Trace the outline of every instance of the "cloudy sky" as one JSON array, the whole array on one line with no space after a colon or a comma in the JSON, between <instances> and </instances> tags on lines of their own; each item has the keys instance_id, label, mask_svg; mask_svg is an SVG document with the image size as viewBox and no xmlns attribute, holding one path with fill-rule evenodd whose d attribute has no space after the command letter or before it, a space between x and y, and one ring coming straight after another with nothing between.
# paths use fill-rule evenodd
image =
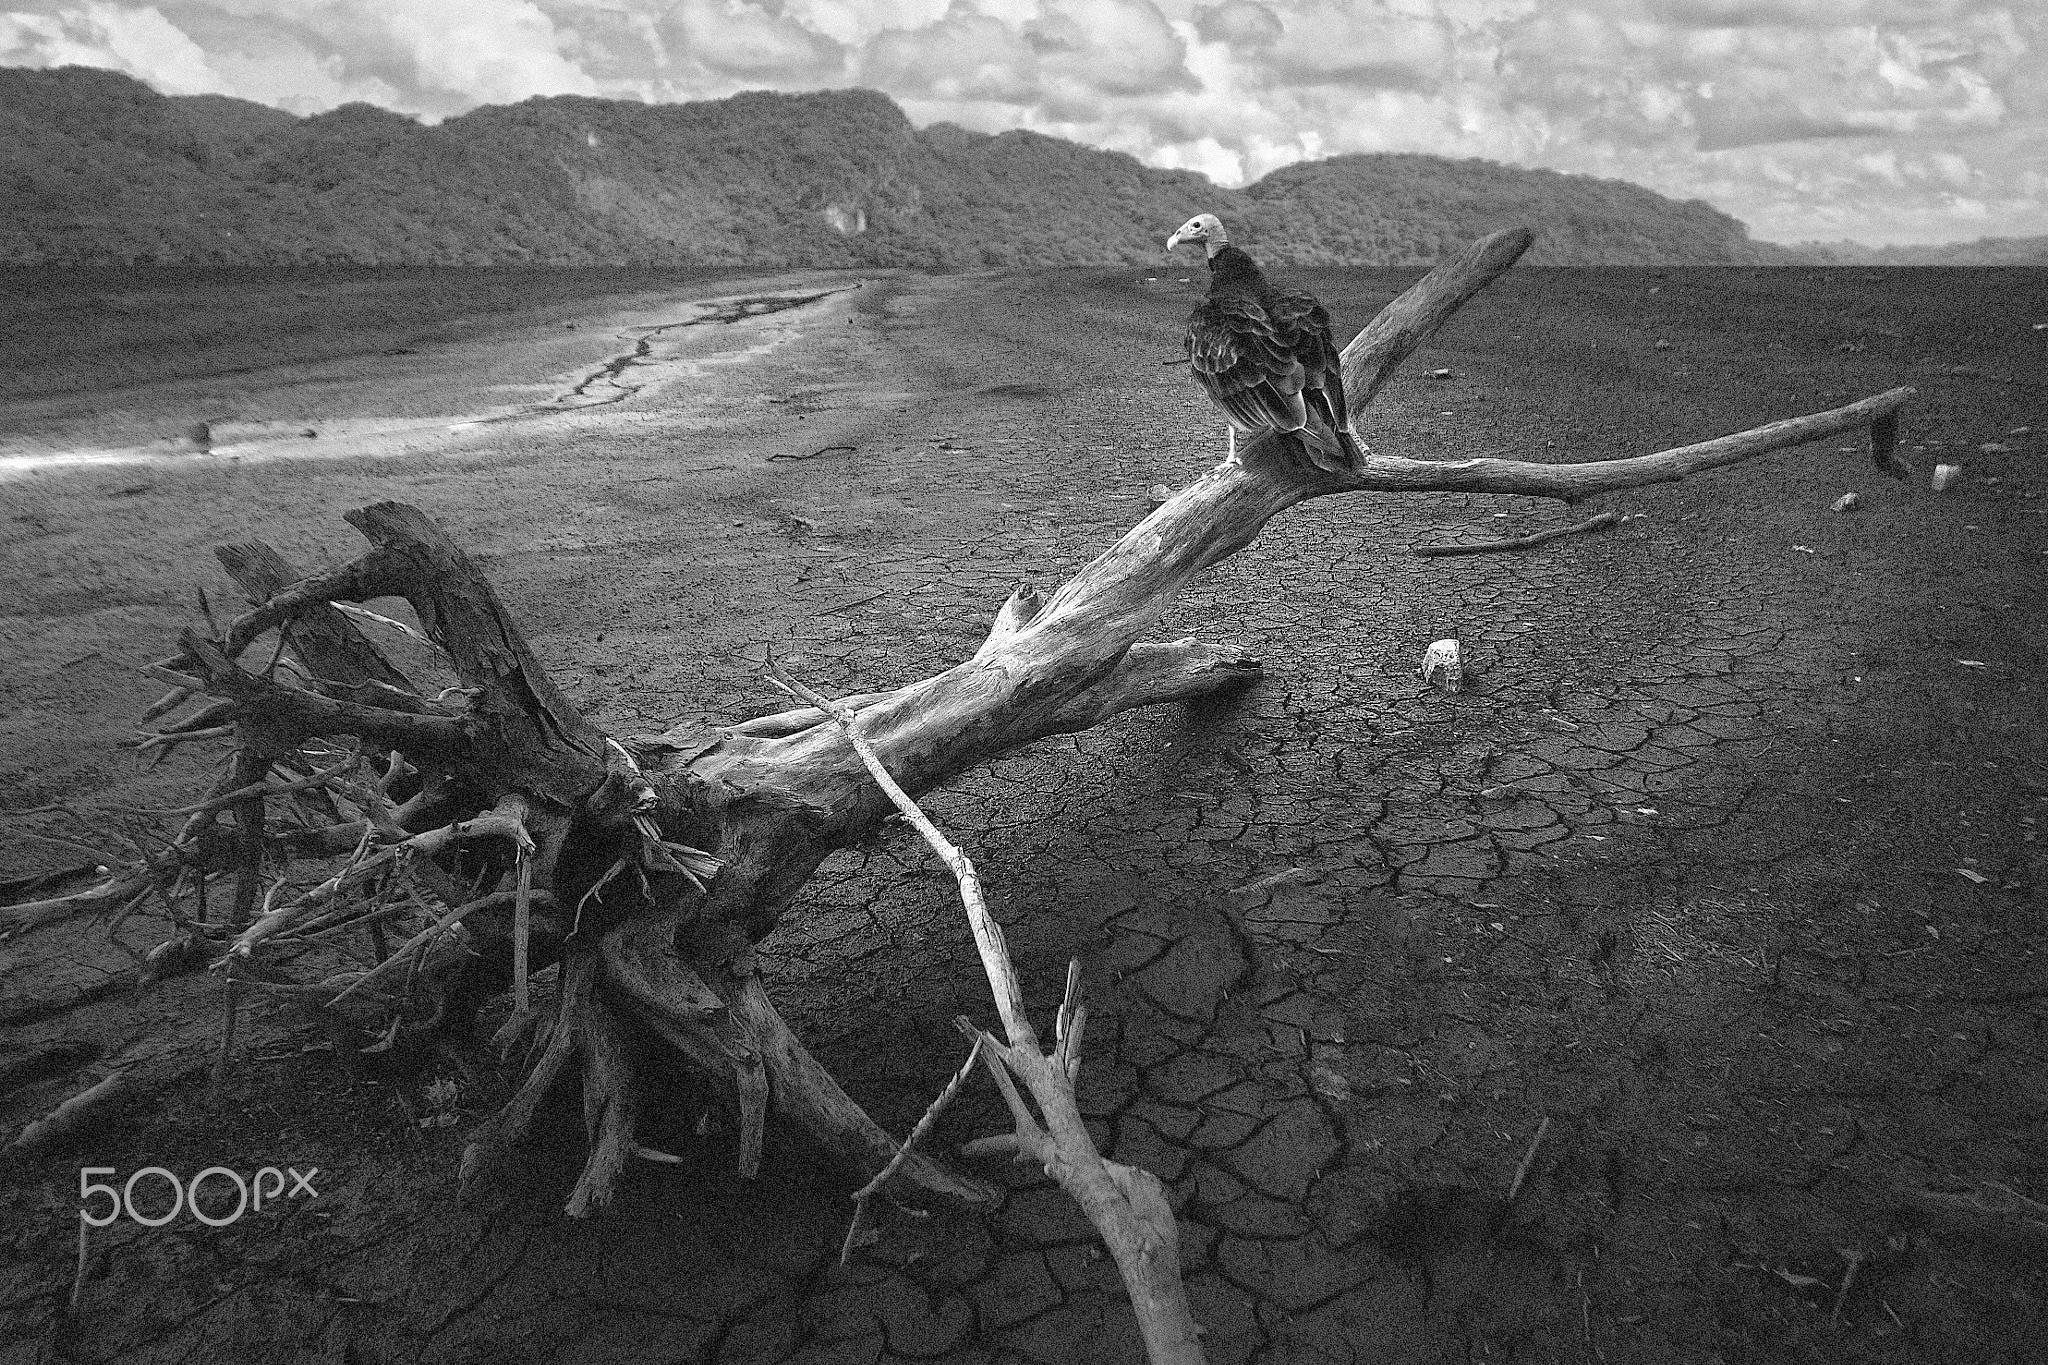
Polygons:
<instances>
[{"instance_id":1,"label":"cloudy sky","mask_svg":"<svg viewBox=\"0 0 2048 1365\"><path fill-rule=\"evenodd\" d=\"M0 65L88 64L128 71L168 94L224 92L307 114L359 99L437 120L483 104L565 92L667 101L715 98L743 89L881 88L921 124L944 119L986 132L1026 127L1240 183L1289 162L1351 151L1427 151L1631 179L1678 198L1704 197L1770 240L1942 241L2048 233L2048 0L153 0L0 0Z\"/></svg>"}]
</instances>

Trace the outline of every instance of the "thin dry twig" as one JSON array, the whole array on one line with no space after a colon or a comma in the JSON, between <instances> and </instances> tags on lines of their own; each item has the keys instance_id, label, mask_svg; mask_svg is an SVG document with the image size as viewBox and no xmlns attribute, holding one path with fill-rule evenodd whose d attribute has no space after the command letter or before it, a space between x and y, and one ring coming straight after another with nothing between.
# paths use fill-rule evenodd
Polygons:
<instances>
[{"instance_id":1,"label":"thin dry twig","mask_svg":"<svg viewBox=\"0 0 2048 1365\"><path fill-rule=\"evenodd\" d=\"M1918 1189L1909 1192L1922 1202L1957 1212L1999 1221L2012 1228L2039 1236L2048 1236L2048 1206L2020 1194L2009 1186L1993 1181L1983 1181L1965 1191Z\"/></svg>"},{"instance_id":2,"label":"thin dry twig","mask_svg":"<svg viewBox=\"0 0 2048 1365\"><path fill-rule=\"evenodd\" d=\"M785 460L804 460L813 459L831 453L855 453L856 447L849 445L830 445L813 451L808 454L797 454L793 452L783 452L768 456L768 461Z\"/></svg>"},{"instance_id":3,"label":"thin dry twig","mask_svg":"<svg viewBox=\"0 0 2048 1365\"><path fill-rule=\"evenodd\" d=\"M67 1308L71 1315L76 1316L84 1282L88 1257L88 1224L81 1209L78 1228L76 1266Z\"/></svg>"},{"instance_id":4,"label":"thin dry twig","mask_svg":"<svg viewBox=\"0 0 2048 1365\"><path fill-rule=\"evenodd\" d=\"M1853 1287L1862 1266L1868 1258L1868 1253L1859 1248L1841 1249L1841 1253L1847 1261L1847 1267L1832 1308L1830 1321L1839 1323L1846 1300Z\"/></svg>"},{"instance_id":5,"label":"thin dry twig","mask_svg":"<svg viewBox=\"0 0 2048 1365\"><path fill-rule=\"evenodd\" d=\"M135 747L141 752L150 753L159 761L176 747L185 743L234 735L237 729L232 723L202 728L179 731L139 732Z\"/></svg>"},{"instance_id":6,"label":"thin dry twig","mask_svg":"<svg viewBox=\"0 0 2048 1365\"><path fill-rule=\"evenodd\" d=\"M361 750L352 747L340 761L327 768L318 770L303 779L284 783L258 782L186 806L169 808L106 807L113 811L146 816L191 816L207 814L245 800L261 797L281 797L329 786L355 764ZM179 738L195 738L197 734L187 734Z\"/></svg>"},{"instance_id":7,"label":"thin dry twig","mask_svg":"<svg viewBox=\"0 0 2048 1365\"><path fill-rule=\"evenodd\" d=\"M601 893L614 880L631 866L630 859L620 858L614 862L600 878L579 899L568 938L574 938L579 931L584 908L593 901L603 905Z\"/></svg>"},{"instance_id":8,"label":"thin dry twig","mask_svg":"<svg viewBox=\"0 0 2048 1365\"><path fill-rule=\"evenodd\" d=\"M1563 537L1594 532L1619 524L1624 519L1621 513L1610 510L1569 526L1544 530L1517 537L1475 543L1423 545L1412 547L1412 553L1419 557L1446 557L1511 552L1530 549Z\"/></svg>"},{"instance_id":9,"label":"thin dry twig","mask_svg":"<svg viewBox=\"0 0 2048 1365\"><path fill-rule=\"evenodd\" d=\"M145 725L174 710L191 700L197 693L190 689L181 686L173 688L144 710L139 719L139 723Z\"/></svg>"},{"instance_id":10,"label":"thin dry twig","mask_svg":"<svg viewBox=\"0 0 2048 1365\"><path fill-rule=\"evenodd\" d=\"M385 625L445 656L443 648L422 632L403 622L352 603L335 601L328 604L351 616Z\"/></svg>"},{"instance_id":11,"label":"thin dry twig","mask_svg":"<svg viewBox=\"0 0 2048 1365\"><path fill-rule=\"evenodd\" d=\"M483 909L502 906L517 893L494 892L450 910L432 925L416 934L389 957L327 1002L329 1008L375 981L390 974L395 967L444 932L471 914ZM531 891L530 900L552 902L552 894L544 891Z\"/></svg>"},{"instance_id":12,"label":"thin dry twig","mask_svg":"<svg viewBox=\"0 0 2048 1365\"><path fill-rule=\"evenodd\" d=\"M855 1211L842 1244L840 1265L849 1265L860 1233L866 1224L870 1199L895 1173L908 1158L917 1142L927 1133L970 1075L982 1053L984 1035L978 1033L966 1059L916 1124L887 1165L854 1195Z\"/></svg>"},{"instance_id":13,"label":"thin dry twig","mask_svg":"<svg viewBox=\"0 0 2048 1365\"><path fill-rule=\"evenodd\" d=\"M531 849L531 840L520 817L526 808L519 797L509 797L493 810L377 848L285 905L254 920L233 942L229 953L234 957L248 957L260 944L287 929L354 883L404 857L430 857L451 843L480 837L504 837L512 840L516 848ZM378 831L374 821L364 830L364 851ZM423 873L431 864L421 863Z\"/></svg>"},{"instance_id":14,"label":"thin dry twig","mask_svg":"<svg viewBox=\"0 0 2048 1365\"><path fill-rule=\"evenodd\" d=\"M1022 990L999 926L987 909L980 879L970 860L938 829L889 773L877 752L858 728L855 715L841 703L829 699L791 678L770 656L766 665L775 684L795 699L803 701L834 718L882 791L955 875L983 963L1010 1045L1037 1049L1037 1036L1025 1012Z\"/></svg>"},{"instance_id":15,"label":"thin dry twig","mask_svg":"<svg viewBox=\"0 0 2048 1365\"><path fill-rule=\"evenodd\" d=\"M60 836L49 835L33 831L17 831L8 837L47 843L70 849L93 858L97 864L111 864L120 860L93 846Z\"/></svg>"},{"instance_id":16,"label":"thin dry twig","mask_svg":"<svg viewBox=\"0 0 2048 1365\"><path fill-rule=\"evenodd\" d=\"M529 838L518 845L517 858L513 948L513 996L515 1017L524 1016L530 1012L529 955L533 847Z\"/></svg>"},{"instance_id":17,"label":"thin dry twig","mask_svg":"<svg viewBox=\"0 0 2048 1365\"><path fill-rule=\"evenodd\" d=\"M1514 1174L1505 1201L1511 1203L1516 1199L1532 1167L1538 1151L1552 1123L1551 1118L1546 1115L1542 1119L1523 1156Z\"/></svg>"},{"instance_id":18,"label":"thin dry twig","mask_svg":"<svg viewBox=\"0 0 2048 1365\"><path fill-rule=\"evenodd\" d=\"M411 903L400 904L373 905L366 910L352 905L339 919L331 918L315 922L296 932L281 936L272 941L279 946L294 945L322 940L348 931L369 929L374 933L380 932L385 922L411 912Z\"/></svg>"},{"instance_id":19,"label":"thin dry twig","mask_svg":"<svg viewBox=\"0 0 2048 1365\"><path fill-rule=\"evenodd\" d=\"M46 1116L27 1125L11 1145L18 1150L32 1150L64 1136L79 1125L94 1109L105 1104L125 1085L129 1071L125 1069L117 1070L85 1090L64 1101Z\"/></svg>"}]
</instances>

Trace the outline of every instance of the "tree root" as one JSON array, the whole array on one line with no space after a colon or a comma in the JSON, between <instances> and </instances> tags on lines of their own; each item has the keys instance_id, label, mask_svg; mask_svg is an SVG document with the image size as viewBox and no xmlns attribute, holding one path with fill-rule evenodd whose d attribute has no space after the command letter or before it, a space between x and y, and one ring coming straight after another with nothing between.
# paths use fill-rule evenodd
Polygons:
<instances>
[{"instance_id":1,"label":"tree root","mask_svg":"<svg viewBox=\"0 0 2048 1365\"><path fill-rule=\"evenodd\" d=\"M563 966L562 989L553 1028L541 1057L514 1099L475 1132L463 1155L459 1177L466 1191L490 1159L525 1140L544 1100L575 1062L580 1066L586 1131L592 1150L564 1209L570 1217L584 1218L610 1205L620 1175L637 1151L633 1127L639 1111L634 1083L633 1045L623 1023L598 991L599 967L594 955L574 954Z\"/></svg>"},{"instance_id":2,"label":"tree root","mask_svg":"<svg viewBox=\"0 0 2048 1365\"><path fill-rule=\"evenodd\" d=\"M606 981L645 1025L698 1069L742 1096L744 1121L747 1091L762 1094L761 1077L771 1109L811 1138L845 1169L871 1176L895 1160L898 1145L844 1091L795 1036L773 1006L759 978L744 960L719 978L715 990L674 948L675 925L636 919L611 932L601 946ZM977 1204L995 1198L994 1188L927 1157L913 1156L900 1166L900 1178L930 1193ZM745 1141L741 1153L742 1175L751 1175Z\"/></svg>"}]
</instances>

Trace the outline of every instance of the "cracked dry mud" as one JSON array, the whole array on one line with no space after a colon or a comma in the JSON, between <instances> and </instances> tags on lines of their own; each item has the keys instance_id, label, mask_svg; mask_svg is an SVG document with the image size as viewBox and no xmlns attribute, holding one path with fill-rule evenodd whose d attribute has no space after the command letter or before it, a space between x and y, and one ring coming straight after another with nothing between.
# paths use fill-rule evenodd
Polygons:
<instances>
[{"instance_id":1,"label":"cracked dry mud","mask_svg":"<svg viewBox=\"0 0 2048 1365\"><path fill-rule=\"evenodd\" d=\"M2048 1338L2048 1234L1985 1193L1991 1183L2048 1200L2048 977L2038 830L2048 811L2041 699L2048 541L2041 271L1517 271L1470 304L1382 395L1362 436L1387 453L1591 458L1650 451L1909 382L1910 487L1827 445L1612 500L1623 526L1514 557L1422 561L1410 544L1520 534L1584 514L1520 499L1346 497L1297 508L1173 607L1163 632L1250 642L1266 680L1227 702L1149 711L1008 756L926 803L977 861L1041 1014L1078 953L1094 1010L1080 1090L1108 1152L1161 1174L1179 1210L1191 1294L1213 1361L2030 1361ZM20 798L170 803L197 769L136 776L113 745L157 688L132 674L180 625L212 542L262 533L308 565L353 553L339 511L384 496L419 502L480 557L573 700L616 733L777 709L758 672L763 649L821 689L856 692L923 675L970 653L1016 578L1055 583L1221 453L1223 430L1173 359L1194 282L1170 270L873 278L747 367L398 460L62 473L0 485L11 608L0 784ZM650 1106L649 1139L686 1160L631 1173L610 1216L574 1224L558 1213L583 1151L574 1106L470 1208L454 1199L459 1145L517 1078L474 1053L415 1077L349 1076L285 1019L259 1020L218 1106L203 1098L218 983L186 979L133 995L131 958L87 924L0 941L0 1117L18 1125L91 1079L96 1058L142 1056L156 1087L96 1134L4 1168L0 1361L1086 1362L1140 1358L1122 1288L1079 1214L1037 1172L1005 1167L996 1210L887 1207L853 1267L836 1265L853 1182L774 1129L760 1180L735 1178L731 1119L684 1077ZM764 952L790 1022L874 1114L902 1133L961 1058L953 1015L990 1016L950 878L910 833L829 861ZM97 1235L76 1318L68 1320L78 1167L319 1165L321 1198L225 1228L122 1226ZM1347 270L1307 279L1354 329L1415 273ZM1455 633L1466 645L1468 692L1438 696L1413 675L1425 644ZM995 1096L971 1088L936 1130L946 1148L1003 1123ZM435 1079L456 1081L458 1124L422 1127ZM10 842L7 871L72 860L60 847ZM1925 487L1937 457L1968 468L1948 495ZM1515 1200L1506 1194L1544 1118L1552 1122ZM163 932L138 913L122 938L144 949Z\"/></svg>"}]
</instances>

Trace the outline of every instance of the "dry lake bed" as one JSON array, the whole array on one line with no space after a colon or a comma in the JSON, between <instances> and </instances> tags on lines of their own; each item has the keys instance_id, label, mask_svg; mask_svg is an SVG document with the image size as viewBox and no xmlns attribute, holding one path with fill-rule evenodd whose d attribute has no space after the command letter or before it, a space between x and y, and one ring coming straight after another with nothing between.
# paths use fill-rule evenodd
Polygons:
<instances>
[{"instance_id":1,"label":"dry lake bed","mask_svg":"<svg viewBox=\"0 0 2048 1365\"><path fill-rule=\"evenodd\" d=\"M1534 532L1584 514L1523 499L1346 497L1302 506L1181 599L1161 630L1253 645L1267 677L1231 701L1149 711L1017 753L932 798L928 809L976 857L1035 999L1050 1005L1075 954L1096 1008L1080 1090L1106 1149L1165 1178L1178 1208L1189 1287L1213 1362L2027 1362L2048 1338L2048 728L2048 271L1520 269L1468 306L1383 392L1360 433L1385 453L1567 460L1641 454L1910 383L1900 484L1845 439L1609 500L1622 526L1518 555L1422 560L1413 544ZM310 568L356 553L343 511L386 498L419 504L483 562L570 698L613 734L778 710L763 652L833 693L897 685L970 654L1019 578L1051 587L1222 454L1223 428L1174 359L1197 280L1170 268L735 278L632 271L1 276L0 649L0 877L71 866L144 831L115 811L189 802L213 756L194 752L147 772L123 743L160 687L139 673L211 599L236 602L210 547L260 537ZM851 1182L772 1127L762 1177L741 1183L723 1102L679 1077L646 1126L684 1165L637 1168L607 1217L564 1220L583 1135L567 1102L523 1170L465 1206L455 1196L463 1139L518 1080L479 1044L410 1075L353 1074L283 1015L247 1023L223 1094L207 1097L222 985L204 973L137 990L137 959L169 931L147 906L110 934L104 920L0 931L0 1117L10 1133L118 1065L140 1069L111 1121L34 1156L0 1155L0 1361L1112 1362L1140 1358L1122 1287L1080 1217L1034 1169L985 1168L1009 1193L995 1210L889 1207L851 1267L837 1264ZM961 1059L953 1016L993 1017L949 877L905 830L828 863L762 953L790 1021L874 1115L904 1132ZM215 1229L192 1220L97 1230L73 1294L80 1168L319 1167L318 1194ZM1348 333L1419 272L1306 272ZM1467 692L1441 696L1414 675L1428 642L1457 635L1469 659ZM999 1100L971 1088L933 1135L946 1150L1001 1123Z\"/></svg>"}]
</instances>

